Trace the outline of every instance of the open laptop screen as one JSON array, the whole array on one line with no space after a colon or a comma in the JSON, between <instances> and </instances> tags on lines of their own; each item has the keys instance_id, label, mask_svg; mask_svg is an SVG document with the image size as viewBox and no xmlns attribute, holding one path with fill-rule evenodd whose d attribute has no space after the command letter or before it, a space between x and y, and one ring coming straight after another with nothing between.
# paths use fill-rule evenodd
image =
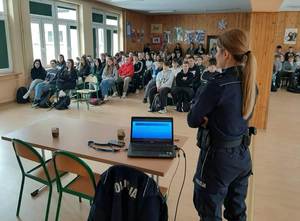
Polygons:
<instances>
[{"instance_id":1,"label":"open laptop screen","mask_svg":"<svg viewBox=\"0 0 300 221\"><path fill-rule=\"evenodd\" d=\"M161 118L141 117L132 117L131 126L131 142L147 142L151 143L158 142L162 142L166 143L173 144L173 119L171 118Z\"/></svg>"}]
</instances>

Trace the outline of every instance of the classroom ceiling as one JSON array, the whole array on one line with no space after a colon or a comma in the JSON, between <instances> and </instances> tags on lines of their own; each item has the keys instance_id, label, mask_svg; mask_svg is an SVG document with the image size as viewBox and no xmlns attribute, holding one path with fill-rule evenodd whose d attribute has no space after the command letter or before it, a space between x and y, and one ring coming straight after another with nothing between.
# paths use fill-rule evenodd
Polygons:
<instances>
[{"instance_id":1,"label":"classroom ceiling","mask_svg":"<svg viewBox=\"0 0 300 221\"><path fill-rule=\"evenodd\" d=\"M231 12L240 12L251 11L251 7L250 0L189 0L98 0L98 1L123 8L138 11L142 11L142 12L159 14L164 13L194 13L192 12L198 13L202 13Z\"/></svg>"},{"instance_id":2,"label":"classroom ceiling","mask_svg":"<svg viewBox=\"0 0 300 221\"><path fill-rule=\"evenodd\" d=\"M283 0L283 2L280 8L280 11L300 11L300 0Z\"/></svg>"}]
</instances>

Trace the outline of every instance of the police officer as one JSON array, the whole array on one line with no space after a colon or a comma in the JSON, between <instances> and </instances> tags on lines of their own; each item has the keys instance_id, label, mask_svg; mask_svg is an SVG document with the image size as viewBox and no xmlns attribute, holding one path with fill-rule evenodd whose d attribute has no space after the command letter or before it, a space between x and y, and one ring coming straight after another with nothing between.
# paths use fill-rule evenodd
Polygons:
<instances>
[{"instance_id":1,"label":"police officer","mask_svg":"<svg viewBox=\"0 0 300 221\"><path fill-rule=\"evenodd\" d=\"M228 221L246 221L246 206L245 201L247 193L248 183L248 179L251 174L251 159L248 147L249 143L249 135L248 122L252 114L255 103L256 92L256 61L254 55L249 51L247 37L243 31L236 29L225 32L219 36L217 46L217 52L216 56L218 68L223 68L223 73L217 75L209 81L204 90L198 90L188 116L188 125L193 128L198 128L197 144L201 149L194 179L194 204L202 221L222 221L222 204L225 207L224 216Z\"/></svg>"}]
</instances>

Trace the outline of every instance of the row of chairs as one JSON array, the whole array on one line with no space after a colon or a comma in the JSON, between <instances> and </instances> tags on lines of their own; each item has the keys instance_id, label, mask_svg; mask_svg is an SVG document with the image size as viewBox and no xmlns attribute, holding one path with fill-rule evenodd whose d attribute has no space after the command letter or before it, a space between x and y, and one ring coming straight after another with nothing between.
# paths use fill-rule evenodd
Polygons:
<instances>
[{"instance_id":1,"label":"row of chairs","mask_svg":"<svg viewBox=\"0 0 300 221\"><path fill-rule=\"evenodd\" d=\"M15 139L12 141L17 160L22 173L22 179L16 215L19 216L24 186L25 178L29 178L40 183L47 186L49 191L45 219L47 221L48 219L51 201L52 191L52 184L56 181L59 196L56 213L56 221L59 220L59 214L61 205L62 195L63 193L67 193L79 197L79 202L83 198L89 200L91 205L95 194L96 186L100 179L100 175L93 172L89 166L82 160L76 156L66 151L58 151L53 153L53 158L49 159L45 161L36 149L27 143L20 140ZM36 162L38 165L27 171L25 171L21 158ZM62 182L62 176L68 173L76 175L71 181L64 185Z\"/></svg>"}]
</instances>

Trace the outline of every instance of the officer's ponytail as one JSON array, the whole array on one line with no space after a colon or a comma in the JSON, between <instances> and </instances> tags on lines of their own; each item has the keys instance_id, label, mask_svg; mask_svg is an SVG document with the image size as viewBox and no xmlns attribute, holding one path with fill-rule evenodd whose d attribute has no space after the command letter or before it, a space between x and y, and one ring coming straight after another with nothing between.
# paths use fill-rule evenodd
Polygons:
<instances>
[{"instance_id":1,"label":"officer's ponytail","mask_svg":"<svg viewBox=\"0 0 300 221\"><path fill-rule=\"evenodd\" d=\"M242 84L243 101L242 114L244 119L247 120L249 119L253 111L255 103L256 93L256 78L257 66L256 59L252 52L249 50L248 41L247 37L244 32L238 29L234 29L229 31L228 31L219 36L217 44L220 49L225 49L232 55L236 62L243 66L243 72L241 76Z\"/></svg>"}]
</instances>

